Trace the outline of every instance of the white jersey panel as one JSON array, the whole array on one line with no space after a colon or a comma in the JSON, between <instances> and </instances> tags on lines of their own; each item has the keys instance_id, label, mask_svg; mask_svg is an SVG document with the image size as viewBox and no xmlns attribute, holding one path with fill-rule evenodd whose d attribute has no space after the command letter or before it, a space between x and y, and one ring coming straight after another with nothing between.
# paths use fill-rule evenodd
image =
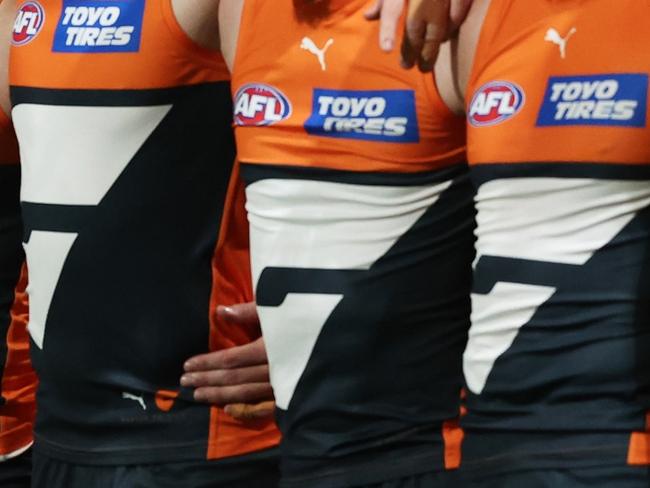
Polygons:
<instances>
[{"instance_id":1,"label":"white jersey panel","mask_svg":"<svg viewBox=\"0 0 650 488\"><path fill-rule=\"evenodd\" d=\"M21 200L34 203L69 205L97 205L101 200L146 140L171 109L171 105L140 107L87 107L20 104L12 111L15 128L19 139L23 172L22 177Z\"/></svg>"},{"instance_id":2,"label":"white jersey panel","mask_svg":"<svg viewBox=\"0 0 650 488\"><path fill-rule=\"evenodd\" d=\"M484 257L497 257L528 260L544 263L583 265L598 251L610 242L635 216L639 211L650 205L650 182L645 180L619 180L539 177L535 178L512 178L493 180L482 185L477 192L477 263ZM487 295L472 293L472 312L469 339L464 356L464 370L468 388L475 394L481 394L497 359L509 349L521 329L556 291L554 287L501 281L495 276L495 284Z\"/></svg>"},{"instance_id":3,"label":"white jersey panel","mask_svg":"<svg viewBox=\"0 0 650 488\"><path fill-rule=\"evenodd\" d=\"M483 184L478 190L476 198L477 216L477 259L484 255L570 264L583 264L634 218L636 212L650 203L650 185L648 181L608 180L573 178L539 178L498 179Z\"/></svg>"}]
</instances>

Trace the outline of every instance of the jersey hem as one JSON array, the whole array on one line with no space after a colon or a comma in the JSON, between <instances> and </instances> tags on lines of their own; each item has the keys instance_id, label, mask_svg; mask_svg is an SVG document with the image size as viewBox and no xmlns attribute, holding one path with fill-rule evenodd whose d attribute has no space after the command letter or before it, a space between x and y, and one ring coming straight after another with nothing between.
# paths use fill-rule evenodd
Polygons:
<instances>
[{"instance_id":1,"label":"jersey hem","mask_svg":"<svg viewBox=\"0 0 650 488\"><path fill-rule=\"evenodd\" d=\"M277 430L269 425L265 432L252 435L243 436L240 438L236 438L230 441L217 441L208 442L207 447L207 459L212 460L221 460L260 452L271 449L277 448L279 444L279 434ZM254 447L250 445L254 443Z\"/></svg>"},{"instance_id":2,"label":"jersey hem","mask_svg":"<svg viewBox=\"0 0 650 488\"><path fill-rule=\"evenodd\" d=\"M93 451L86 449L63 446L43 439L35 434L34 452L47 457L72 464L105 466L124 465L159 464L164 463L206 460L207 445L205 441L200 443L180 444L161 446L145 446L120 450L97 450Z\"/></svg>"},{"instance_id":3,"label":"jersey hem","mask_svg":"<svg viewBox=\"0 0 650 488\"><path fill-rule=\"evenodd\" d=\"M278 437L275 430L269 430L261 441L256 437L249 437L249 439L256 442L255 446L247 450L239 442L217 442L186 443L162 446L146 446L116 450L99 450L91 451L87 449L64 446L47 440L35 435L34 446L34 451L41 455L72 464L109 466L120 465L161 464L159 463L194 461L201 460L215 461L249 455L277 448L278 442ZM208 454L211 449L212 455ZM214 447L218 445L218 450Z\"/></svg>"},{"instance_id":4,"label":"jersey hem","mask_svg":"<svg viewBox=\"0 0 650 488\"><path fill-rule=\"evenodd\" d=\"M15 458L21 455L29 450L33 444L32 440L25 445L12 451L5 454L0 454L0 462L4 462Z\"/></svg>"}]
</instances>

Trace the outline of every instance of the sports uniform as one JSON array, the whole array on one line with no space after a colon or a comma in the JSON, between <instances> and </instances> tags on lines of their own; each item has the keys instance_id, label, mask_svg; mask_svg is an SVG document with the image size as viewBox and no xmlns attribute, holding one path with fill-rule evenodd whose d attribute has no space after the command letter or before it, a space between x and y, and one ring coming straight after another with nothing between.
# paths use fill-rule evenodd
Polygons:
<instances>
[{"instance_id":1,"label":"sports uniform","mask_svg":"<svg viewBox=\"0 0 650 488\"><path fill-rule=\"evenodd\" d=\"M241 476L236 461L206 462L260 451L278 444L278 434L272 422L237 423L220 410L193 402L192 391L178 387L184 361L193 355L252 340L260 331L230 328L215 322L215 306L250 299L250 284L226 270L234 268L231 258L243 264L247 256L230 254L226 236L218 234L234 155L228 75L220 54L196 45L178 25L170 0L144 1L43 0L20 3L14 28L10 78L14 121L21 147L23 170L22 198L25 226L25 245L30 275L30 325L34 363L40 378L35 439L38 480L58 480L61 486L95 486L100 479L125 486L162 486L169 477L176 486L252 486L258 475ZM259 459L273 470L273 454L268 451L241 460ZM94 471L73 465L105 466Z\"/></svg>"},{"instance_id":2,"label":"sports uniform","mask_svg":"<svg viewBox=\"0 0 650 488\"><path fill-rule=\"evenodd\" d=\"M479 487L648 487L650 458L650 323L648 319L648 248L650 241L650 131L648 127L648 75L650 55L645 47L650 26L649 1L625 0L613 5L608 0L519 2L510 0L493 0L485 19L468 88L468 157L477 192L477 251L472 298L472 326L464 359L468 412L464 419L463 467Z\"/></svg>"},{"instance_id":3,"label":"sports uniform","mask_svg":"<svg viewBox=\"0 0 650 488\"><path fill-rule=\"evenodd\" d=\"M233 71L235 129L246 192L249 219L253 279L277 406L277 419L283 435L281 467L284 487L417 486L454 486L444 471L457 465L459 432L451 424L459 409L461 355L468 326L473 217L471 189L466 174L463 121L444 108L430 75L399 70L395 57L382 54L376 46L379 26L366 22L362 14L371 1L329 1L330 14L319 22L301 21L303 12L294 10L295 1L245 1Z\"/></svg>"},{"instance_id":4,"label":"sports uniform","mask_svg":"<svg viewBox=\"0 0 650 488\"><path fill-rule=\"evenodd\" d=\"M19 200L20 172L18 150L13 128L7 116L0 109L0 319L0 408L0 485L4 487L28 487L30 470L29 455L24 453L32 443L32 432L35 404L36 377L31 367L29 356L29 341L26 326L27 315L25 289L26 281L25 271L21 272L24 257L21 244L22 229Z\"/></svg>"}]
</instances>

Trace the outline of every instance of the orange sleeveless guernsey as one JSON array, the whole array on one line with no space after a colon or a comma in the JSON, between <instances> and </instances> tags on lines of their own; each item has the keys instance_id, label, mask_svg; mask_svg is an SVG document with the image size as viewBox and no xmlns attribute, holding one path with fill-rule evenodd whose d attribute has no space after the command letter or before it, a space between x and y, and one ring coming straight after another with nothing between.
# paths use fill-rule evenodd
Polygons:
<instances>
[{"instance_id":1,"label":"orange sleeveless guernsey","mask_svg":"<svg viewBox=\"0 0 650 488\"><path fill-rule=\"evenodd\" d=\"M473 220L472 196L464 157L464 120L451 114L441 100L431 75L400 69L397 54L383 54L377 46L378 24L365 21L362 12L373 4L370 0L331 1L325 18L311 19L290 0L245 1L233 74L234 121L249 216L253 281L271 370L282 442L282 487L358 486L458 466L457 436L448 421L458 415L461 380L460 360L469 322L469 291Z\"/></svg>"},{"instance_id":2,"label":"orange sleeveless guernsey","mask_svg":"<svg viewBox=\"0 0 650 488\"><path fill-rule=\"evenodd\" d=\"M19 157L15 135L10 121L4 113L0 110L0 213L4 228L0 230L0 248L2 252L0 259L0 335L3 343L0 347L0 461L14 457L31 445L35 402L36 377L31 367L29 355L29 340L27 330L27 313L25 289L26 283L25 269L21 274L21 266L24 260L21 244L21 227L19 219Z\"/></svg>"},{"instance_id":3,"label":"orange sleeveless guernsey","mask_svg":"<svg viewBox=\"0 0 650 488\"><path fill-rule=\"evenodd\" d=\"M464 161L464 133L461 120L450 113L439 97L431 75L395 69L395 57L381 52L369 34L376 30L376 25L367 23L359 13L368 2L336 0L331 2L332 14L315 27L296 20L291 2L246 1L239 38L233 81L236 133L239 157L244 162L308 166L356 171L387 171L403 173L433 170ZM271 22L262 29L256 28L263 17ZM353 91L355 96L341 96L336 90Z\"/></svg>"},{"instance_id":4,"label":"orange sleeveless guernsey","mask_svg":"<svg viewBox=\"0 0 650 488\"><path fill-rule=\"evenodd\" d=\"M248 269L246 250L229 242L229 232L238 244L245 229L219 227L225 207L234 219L241 204L234 188L226 198L234 155L228 74L220 53L200 47L187 36L176 21L170 0L28 0L18 4L13 34L10 72L13 118L21 148L23 182L21 193L25 226L25 245L29 270L30 324L34 360L40 379L34 447L49 456L78 463L103 464L143 464L221 458L251 452L278 444L278 433L272 421L250 424L232 421L223 411L193 402L192 391L178 387L184 361L193 355L252 341L260 332L215 323L215 306L253 298L249 278L238 271Z\"/></svg>"},{"instance_id":5,"label":"orange sleeveless guernsey","mask_svg":"<svg viewBox=\"0 0 650 488\"><path fill-rule=\"evenodd\" d=\"M650 364L647 296L650 292L647 269L650 238L650 131L648 113L648 84L650 65L650 0L599 1L493 0L483 27L468 91L468 156L477 192L477 258L474 277L472 328L465 356L468 413L464 418L467 435L463 448L464 466L482 476L495 470L650 464L649 398Z\"/></svg>"}]
</instances>

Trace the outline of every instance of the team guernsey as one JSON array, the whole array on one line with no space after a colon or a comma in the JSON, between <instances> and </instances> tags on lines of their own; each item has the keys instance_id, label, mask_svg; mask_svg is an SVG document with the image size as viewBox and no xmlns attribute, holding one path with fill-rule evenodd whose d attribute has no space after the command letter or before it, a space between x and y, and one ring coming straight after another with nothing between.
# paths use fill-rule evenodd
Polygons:
<instances>
[{"instance_id":1,"label":"team guernsey","mask_svg":"<svg viewBox=\"0 0 650 488\"><path fill-rule=\"evenodd\" d=\"M250 232L253 278L277 406L277 419L284 438L281 444L283 487L311 487L356 486L453 468L458 464L458 431L452 426L459 410L462 353L469 323L469 287L473 246L472 194L464 161L464 121L451 114L440 100L431 76L400 70L397 57L382 54L376 45L378 25L366 22L362 14L371 1L329 1L330 14L319 22L309 18L309 9L294 11L294 1L245 1L233 76L234 117L238 150L246 192Z\"/></svg>"},{"instance_id":2,"label":"team guernsey","mask_svg":"<svg viewBox=\"0 0 650 488\"><path fill-rule=\"evenodd\" d=\"M11 122L0 109L0 310L0 462L10 459L24 452L32 443L32 431L35 408L36 377L31 367L29 355L29 340L27 330L27 313L25 289L26 283L26 274L23 268L24 256L21 243L22 231L19 196L20 180L20 169L17 143Z\"/></svg>"},{"instance_id":3,"label":"team guernsey","mask_svg":"<svg viewBox=\"0 0 650 488\"><path fill-rule=\"evenodd\" d=\"M182 30L173 13L171 0L29 0L18 4L12 39L11 68L12 113L21 149L23 179L21 197L25 225L24 243L29 271L30 329L33 361L40 378L34 447L43 455L72 463L105 464L145 464L220 458L254 451L277 444L277 431L271 421L250 425L234 421L220 410L195 403L190 390L178 388L184 361L193 355L250 341L259 331L230 329L215 322L214 306L248 300L253 295L246 281L227 272L236 266L230 259L248 260L244 252L232 257L219 228L234 156L228 74L220 54L197 46Z\"/></svg>"},{"instance_id":4,"label":"team guernsey","mask_svg":"<svg viewBox=\"0 0 650 488\"><path fill-rule=\"evenodd\" d=\"M477 192L477 251L472 298L472 323L464 365L468 393L463 465L480 476L510 470L602 466L648 466L650 462L650 342L648 256L650 241L650 134L648 115L648 79L650 52L643 47L650 39L649 1L626 0L617 2L614 10L609 0L567 1L534 1L492 0L481 36L468 92L468 157Z\"/></svg>"}]
</instances>

